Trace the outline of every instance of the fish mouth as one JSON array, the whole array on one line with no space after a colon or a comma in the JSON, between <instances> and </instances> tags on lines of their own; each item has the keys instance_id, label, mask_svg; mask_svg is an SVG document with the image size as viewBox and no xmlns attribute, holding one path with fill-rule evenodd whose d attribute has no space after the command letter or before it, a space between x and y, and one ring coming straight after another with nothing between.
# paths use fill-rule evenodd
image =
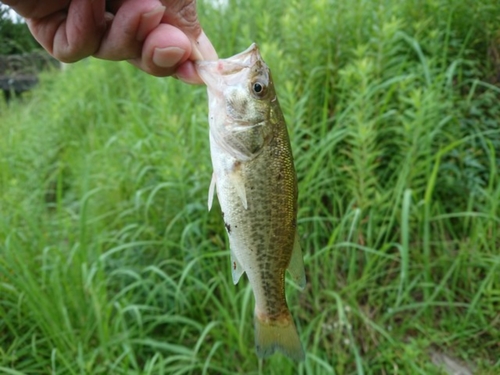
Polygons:
<instances>
[{"instance_id":1,"label":"fish mouth","mask_svg":"<svg viewBox=\"0 0 500 375\"><path fill-rule=\"evenodd\" d=\"M259 48L256 43L252 43L249 48L229 58L210 61L210 60L195 61L195 65L196 71L207 86L211 86L220 82L220 76L228 76L239 72L244 69L249 68L259 61L264 63L260 54Z\"/></svg>"},{"instance_id":2,"label":"fish mouth","mask_svg":"<svg viewBox=\"0 0 500 375\"><path fill-rule=\"evenodd\" d=\"M221 60L223 64L228 62L228 65L239 65L243 68L244 67L249 67L253 65L257 60L262 60L259 49L256 43L252 43L246 50L229 58ZM221 72L224 74L231 74L230 72L226 73L227 72ZM231 69L231 66L226 67Z\"/></svg>"}]
</instances>

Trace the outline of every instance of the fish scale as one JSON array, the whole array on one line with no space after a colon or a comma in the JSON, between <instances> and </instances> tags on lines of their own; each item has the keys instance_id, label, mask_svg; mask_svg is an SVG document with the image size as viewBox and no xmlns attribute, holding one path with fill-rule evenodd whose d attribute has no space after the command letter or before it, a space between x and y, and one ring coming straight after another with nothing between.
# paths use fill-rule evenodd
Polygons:
<instances>
[{"instance_id":1,"label":"fish scale","mask_svg":"<svg viewBox=\"0 0 500 375\"><path fill-rule=\"evenodd\" d=\"M257 47L254 43L249 49L228 59L197 62L196 69L207 86L209 102L210 147L214 171L209 196L209 208L215 190L220 204L231 251L231 264L233 282L237 283L242 274L246 273L255 296L255 339L257 355L263 359L278 350L293 359L303 360L305 356L295 325L287 305L285 293L285 275L287 268L300 288L304 288L305 280L301 250L297 238L297 204L298 188L289 138L283 114L280 108L269 69L262 59Z\"/></svg>"}]
</instances>

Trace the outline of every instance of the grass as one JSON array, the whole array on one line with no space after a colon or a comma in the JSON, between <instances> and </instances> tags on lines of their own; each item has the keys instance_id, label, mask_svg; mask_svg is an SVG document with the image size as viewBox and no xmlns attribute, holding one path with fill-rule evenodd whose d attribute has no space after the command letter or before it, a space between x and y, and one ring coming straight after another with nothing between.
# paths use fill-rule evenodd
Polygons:
<instances>
[{"instance_id":1,"label":"grass","mask_svg":"<svg viewBox=\"0 0 500 375\"><path fill-rule=\"evenodd\" d=\"M207 213L206 202L211 173L205 88L184 85L174 80L149 77L126 64L89 60L71 66L66 72L46 74L37 90L9 106L1 103L0 142L0 373L18 374L444 374L431 360L431 353L444 353L474 368L479 375L499 372L500 334L500 188L498 170L500 164L498 26L500 14L496 1L330 1L245 2L234 0L224 11L200 1L200 19L221 56L234 55L256 40L271 68L292 139L299 182L299 231L304 252L308 285L303 293L288 284L288 300L308 355L305 363L295 364L278 354L259 364L253 350L253 298L247 281L232 286L226 238L217 206Z\"/></svg>"}]
</instances>

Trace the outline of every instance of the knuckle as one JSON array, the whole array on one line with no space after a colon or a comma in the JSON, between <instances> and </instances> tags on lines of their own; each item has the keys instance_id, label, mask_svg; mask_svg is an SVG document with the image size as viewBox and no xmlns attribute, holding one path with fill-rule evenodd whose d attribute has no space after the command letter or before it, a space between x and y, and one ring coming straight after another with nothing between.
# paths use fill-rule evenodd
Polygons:
<instances>
[{"instance_id":1,"label":"knuckle","mask_svg":"<svg viewBox=\"0 0 500 375\"><path fill-rule=\"evenodd\" d=\"M64 63L73 63L91 55L86 49L79 45L71 44L66 44L68 45L58 47L53 50L53 56L60 61Z\"/></svg>"},{"instance_id":2,"label":"knuckle","mask_svg":"<svg viewBox=\"0 0 500 375\"><path fill-rule=\"evenodd\" d=\"M177 0L172 2L168 8L168 12L176 16L172 18L177 21L173 25L178 27L182 30L184 30L196 37L201 33L201 28L199 24L197 15L196 6L196 0Z\"/></svg>"}]
</instances>

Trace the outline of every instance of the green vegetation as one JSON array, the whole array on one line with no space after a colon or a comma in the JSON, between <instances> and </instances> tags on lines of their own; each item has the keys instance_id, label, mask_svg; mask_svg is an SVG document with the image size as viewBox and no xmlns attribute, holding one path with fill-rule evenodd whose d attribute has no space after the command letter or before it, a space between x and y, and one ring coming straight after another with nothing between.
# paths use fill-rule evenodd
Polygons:
<instances>
[{"instance_id":1,"label":"green vegetation","mask_svg":"<svg viewBox=\"0 0 500 375\"><path fill-rule=\"evenodd\" d=\"M8 8L0 3L0 55L21 54L40 48L40 46L31 34L26 24L21 22L16 22L9 17Z\"/></svg>"},{"instance_id":2,"label":"green vegetation","mask_svg":"<svg viewBox=\"0 0 500 375\"><path fill-rule=\"evenodd\" d=\"M218 11L200 1L200 19L221 56L233 55L256 41L271 68L290 131L299 180L299 228L309 284L302 293L290 282L287 297L308 355L305 363L295 364L278 354L260 364L253 352L252 293L246 280L232 286L226 236L217 206L207 213L206 202L211 173L206 118L208 109L204 87L188 86L174 80L149 77L126 64L86 60L61 73L46 75L34 94L1 110L0 135L0 374L443 374L431 361L431 353L445 353L475 368L478 375L500 373L500 187L498 169L500 162L500 32L500 8L497 0L263 1L230 1L229 9Z\"/></svg>"}]
</instances>

